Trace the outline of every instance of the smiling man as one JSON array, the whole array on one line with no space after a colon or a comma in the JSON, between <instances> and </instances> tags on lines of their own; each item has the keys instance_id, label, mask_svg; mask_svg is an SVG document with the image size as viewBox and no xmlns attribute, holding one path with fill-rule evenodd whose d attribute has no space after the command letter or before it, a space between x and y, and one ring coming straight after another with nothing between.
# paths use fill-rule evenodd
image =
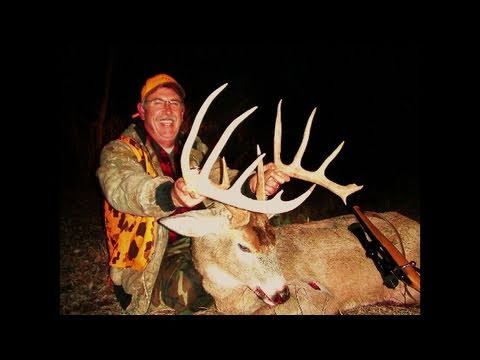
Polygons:
<instances>
[{"instance_id":1,"label":"smiling man","mask_svg":"<svg viewBox=\"0 0 480 360\"><path fill-rule=\"evenodd\" d=\"M114 291L123 309L130 314L145 314L151 305L159 306L162 302L179 313L191 313L208 307L214 301L201 285L201 278L193 264L190 249L190 239L167 229L156 221L161 218L203 207L207 200L195 193L188 192L179 164L181 152L186 134L181 132L185 111L185 91L174 78L166 74L158 74L148 79L141 91L134 122L116 139L107 144L102 150L97 175L104 195L105 225L109 254L110 277L114 285ZM265 168L266 194L271 196L278 191L279 185L289 180L288 176L276 170L273 164L267 164ZM197 137L190 155L190 167L199 167L208 149L206 145ZM210 176L211 180L218 183L220 179L220 162L216 161ZM252 191L256 190L256 177L252 177L249 183ZM236 170L228 169L230 178L234 179L237 174Z\"/></svg>"}]
</instances>

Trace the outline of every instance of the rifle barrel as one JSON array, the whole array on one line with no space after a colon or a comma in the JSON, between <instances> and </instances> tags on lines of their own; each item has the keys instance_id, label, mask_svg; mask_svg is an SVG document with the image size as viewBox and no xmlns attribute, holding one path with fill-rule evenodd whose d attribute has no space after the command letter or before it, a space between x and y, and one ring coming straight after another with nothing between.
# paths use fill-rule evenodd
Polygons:
<instances>
[{"instance_id":1,"label":"rifle barrel","mask_svg":"<svg viewBox=\"0 0 480 360\"><path fill-rule=\"evenodd\" d=\"M371 237L378 240L380 243L388 252L397 265L397 266L401 268L407 276L411 283L412 284L408 284L416 290L420 292L420 276L417 271L412 267L408 261L398 250L390 241L388 238L383 235L380 231L368 218L360 209L358 206L354 205L352 208L355 215L365 229L369 235Z\"/></svg>"}]
</instances>

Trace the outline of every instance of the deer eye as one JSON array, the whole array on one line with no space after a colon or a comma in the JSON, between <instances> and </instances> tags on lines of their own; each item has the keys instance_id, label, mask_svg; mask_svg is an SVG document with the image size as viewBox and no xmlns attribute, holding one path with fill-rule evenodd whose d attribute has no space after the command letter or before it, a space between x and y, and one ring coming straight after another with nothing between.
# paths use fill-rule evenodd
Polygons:
<instances>
[{"instance_id":1,"label":"deer eye","mask_svg":"<svg viewBox=\"0 0 480 360\"><path fill-rule=\"evenodd\" d=\"M249 248L244 246L240 244L238 244L239 248L244 252L250 253L251 251Z\"/></svg>"}]
</instances>

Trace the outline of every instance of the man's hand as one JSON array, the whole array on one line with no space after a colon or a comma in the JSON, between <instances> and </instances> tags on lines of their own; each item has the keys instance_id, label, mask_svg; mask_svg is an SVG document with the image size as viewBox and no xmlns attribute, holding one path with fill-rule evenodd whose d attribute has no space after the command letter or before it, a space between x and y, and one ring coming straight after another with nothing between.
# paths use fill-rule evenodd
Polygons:
<instances>
[{"instance_id":1,"label":"man's hand","mask_svg":"<svg viewBox=\"0 0 480 360\"><path fill-rule=\"evenodd\" d=\"M265 187L265 192L267 196L271 196L278 192L280 186L286 182L290 181L290 177L284 173L276 169L276 165L272 162L264 165ZM256 192L257 184L257 175L251 177L249 182L250 190L254 193Z\"/></svg>"},{"instance_id":2,"label":"man's hand","mask_svg":"<svg viewBox=\"0 0 480 360\"><path fill-rule=\"evenodd\" d=\"M189 192L187 188L186 184L183 178L178 178L175 182L171 192L171 196L173 203L176 207L193 207L198 204L205 200L205 197L198 194L194 192Z\"/></svg>"}]
</instances>

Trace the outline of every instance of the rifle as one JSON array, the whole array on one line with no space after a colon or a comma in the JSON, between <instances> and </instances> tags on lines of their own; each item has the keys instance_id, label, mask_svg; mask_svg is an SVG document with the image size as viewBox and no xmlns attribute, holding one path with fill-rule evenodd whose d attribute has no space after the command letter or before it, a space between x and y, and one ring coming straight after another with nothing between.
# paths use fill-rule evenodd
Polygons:
<instances>
[{"instance_id":1,"label":"rifle","mask_svg":"<svg viewBox=\"0 0 480 360\"><path fill-rule=\"evenodd\" d=\"M371 258L382 275L385 285L390 288L394 288L398 283L398 279L402 280L408 285L420 292L420 279L419 270L413 261L409 262L385 236L380 231L368 218L360 209L359 206L354 205L352 208L354 214L364 230L372 240L370 241L354 233L360 240L367 252L367 256ZM381 257L377 256L379 252Z\"/></svg>"}]
</instances>

